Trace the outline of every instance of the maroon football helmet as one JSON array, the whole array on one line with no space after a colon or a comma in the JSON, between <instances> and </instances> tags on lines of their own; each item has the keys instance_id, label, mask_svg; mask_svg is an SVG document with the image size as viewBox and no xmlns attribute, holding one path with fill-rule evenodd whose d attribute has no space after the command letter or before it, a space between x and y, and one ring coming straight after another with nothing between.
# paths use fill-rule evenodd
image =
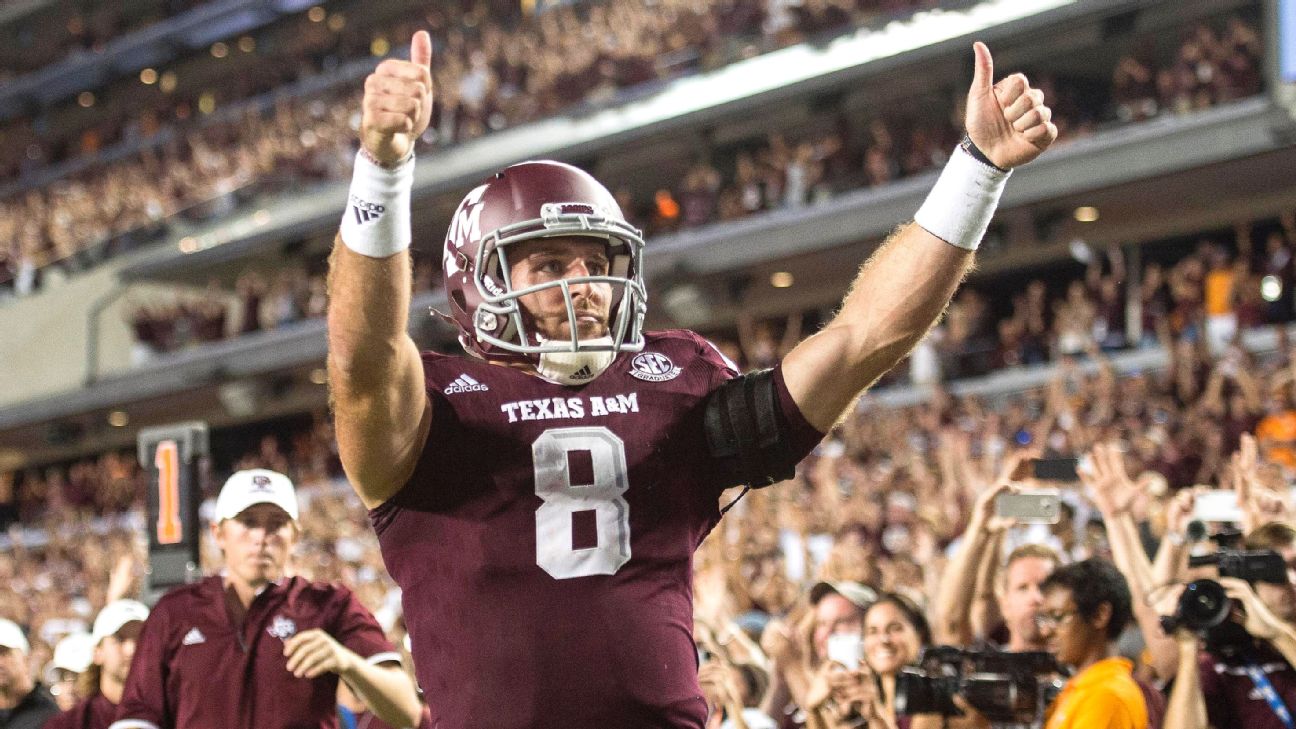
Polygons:
<instances>
[{"instance_id":1,"label":"maroon football helmet","mask_svg":"<svg viewBox=\"0 0 1296 729\"><path fill-rule=\"evenodd\" d=\"M460 341L466 351L486 359L539 361L540 354L563 352L637 352L643 348L642 325L646 310L646 294L642 270L643 235L627 223L614 197L604 186L583 170L557 161L530 161L512 165L469 192L456 210L444 241L443 270L451 317L460 330ZM510 279L510 246L519 242L555 236L588 236L608 242L609 275L573 277L513 291ZM570 284L605 283L614 287L609 317L609 337L595 341L579 340ZM566 301L571 338L558 341L537 336L531 317L520 304L520 297L551 287L561 287Z\"/></svg>"}]
</instances>

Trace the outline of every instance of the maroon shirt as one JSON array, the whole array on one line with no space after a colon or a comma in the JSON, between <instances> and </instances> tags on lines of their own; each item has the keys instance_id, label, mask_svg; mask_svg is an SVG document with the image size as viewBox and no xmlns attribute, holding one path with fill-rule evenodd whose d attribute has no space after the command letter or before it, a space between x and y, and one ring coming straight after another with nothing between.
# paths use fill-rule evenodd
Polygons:
<instances>
[{"instance_id":1,"label":"maroon shirt","mask_svg":"<svg viewBox=\"0 0 1296 729\"><path fill-rule=\"evenodd\" d=\"M234 625L227 609L222 578L215 576L172 590L155 605L141 632L113 729L332 729L337 727L336 706L337 674L328 673L315 679L296 678L287 670L282 641L299 632L320 627L344 646L371 662L399 661L399 656L369 611L343 586L292 577L266 588L251 602L241 628Z\"/></svg>"},{"instance_id":2,"label":"maroon shirt","mask_svg":"<svg viewBox=\"0 0 1296 729\"><path fill-rule=\"evenodd\" d=\"M107 729L114 721L118 707L99 692L94 695L79 702L70 709L51 718L43 725L42 729Z\"/></svg>"},{"instance_id":3,"label":"maroon shirt","mask_svg":"<svg viewBox=\"0 0 1296 729\"><path fill-rule=\"evenodd\" d=\"M1210 724L1220 729L1227 727L1245 727L1249 729L1285 729L1244 668L1224 665L1208 652L1199 653L1201 684ZM1256 641L1256 664L1262 670L1289 711L1296 711L1296 672L1279 653L1268 644Z\"/></svg>"},{"instance_id":4,"label":"maroon shirt","mask_svg":"<svg viewBox=\"0 0 1296 729\"><path fill-rule=\"evenodd\" d=\"M694 550L719 519L720 469L709 457L702 421L705 396L736 374L712 345L689 331L649 333L643 353L621 355L594 381L579 387L559 386L517 369L471 359L424 354L424 371L434 420L415 475L399 493L371 513L388 571L400 586L419 681L439 729L703 727L707 708L698 687L692 628L691 560ZM793 404L780 373L776 373L780 407L791 429L794 454L804 456L821 438Z\"/></svg>"}]
</instances>

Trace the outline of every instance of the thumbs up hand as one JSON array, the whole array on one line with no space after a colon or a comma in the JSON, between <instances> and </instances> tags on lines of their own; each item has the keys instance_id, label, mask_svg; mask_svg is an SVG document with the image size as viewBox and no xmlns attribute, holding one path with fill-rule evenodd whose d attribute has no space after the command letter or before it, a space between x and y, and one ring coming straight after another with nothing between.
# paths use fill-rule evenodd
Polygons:
<instances>
[{"instance_id":1,"label":"thumbs up hand","mask_svg":"<svg viewBox=\"0 0 1296 729\"><path fill-rule=\"evenodd\" d=\"M433 88L430 69L432 51L430 35L425 31L418 31L413 37L411 45L411 57L409 61L390 59L384 61L366 78L360 131L362 147L379 164L389 167L399 164L411 153L415 142L428 126L431 115L433 99Z\"/></svg>"},{"instance_id":2,"label":"thumbs up hand","mask_svg":"<svg viewBox=\"0 0 1296 729\"><path fill-rule=\"evenodd\" d=\"M988 46L977 41L974 45L975 61L974 77L967 101L965 127L973 143L999 168L1010 169L1028 163L1037 157L1057 139L1058 130L1051 120L1052 111L1044 104L1043 91L1032 89L1023 73L1011 75L993 84L993 62Z\"/></svg>"}]
</instances>

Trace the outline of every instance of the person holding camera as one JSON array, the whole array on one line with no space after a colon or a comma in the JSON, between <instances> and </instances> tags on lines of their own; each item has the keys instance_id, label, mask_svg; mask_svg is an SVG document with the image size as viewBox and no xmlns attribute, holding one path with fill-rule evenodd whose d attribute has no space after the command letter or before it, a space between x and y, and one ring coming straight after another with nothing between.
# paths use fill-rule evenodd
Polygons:
<instances>
[{"instance_id":1,"label":"person holding camera","mask_svg":"<svg viewBox=\"0 0 1296 729\"><path fill-rule=\"evenodd\" d=\"M1145 729L1149 726L1148 711L1142 690L1132 676L1132 662L1116 654L1115 641L1133 618L1130 590L1125 578L1115 566L1101 559L1090 559L1057 568L1043 583L1044 605L1036 620L1048 650L1062 664L1076 671L1047 712L1045 729Z\"/></svg>"},{"instance_id":2,"label":"person holding camera","mask_svg":"<svg viewBox=\"0 0 1296 729\"><path fill-rule=\"evenodd\" d=\"M1205 579L1188 585L1171 622L1178 651L1177 672L1168 707L1165 729L1199 729L1244 726L1248 729L1294 729L1292 706L1296 707L1296 599L1296 589L1289 574L1296 565L1296 528L1282 522L1269 522L1252 531L1242 544L1252 554L1264 550L1275 553L1268 558L1274 567L1259 574L1243 569L1240 576L1221 575L1216 583L1228 600L1211 599ZM1223 618L1217 623L1212 619L1193 620L1192 607L1219 605ZM1237 570L1221 565L1221 573L1239 574ZM1278 568L1279 560L1286 569Z\"/></svg>"},{"instance_id":3,"label":"person holding camera","mask_svg":"<svg viewBox=\"0 0 1296 729\"><path fill-rule=\"evenodd\" d=\"M1034 621L1042 603L1041 584L1060 562L1055 551L1043 544L1024 544L1014 549L998 569L1004 533L1011 522L995 515L995 500L1002 494L1014 492L1020 485L1031 459L1029 453L1021 453L1009 458L996 482L977 497L959 547L949 561L933 607L936 625L935 636L939 643L966 647L980 643L992 643L988 634L977 632L975 616L977 600L988 600L991 595L982 595L981 585L993 585L993 598L1007 632L1007 642L1000 647L1012 651L1043 650L1044 644Z\"/></svg>"}]
</instances>

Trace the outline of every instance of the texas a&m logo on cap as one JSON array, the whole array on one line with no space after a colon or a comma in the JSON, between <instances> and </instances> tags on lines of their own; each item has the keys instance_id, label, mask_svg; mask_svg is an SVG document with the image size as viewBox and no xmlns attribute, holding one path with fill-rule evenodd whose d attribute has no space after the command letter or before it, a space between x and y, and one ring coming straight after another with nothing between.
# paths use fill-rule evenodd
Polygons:
<instances>
[{"instance_id":1,"label":"texas a&m logo on cap","mask_svg":"<svg viewBox=\"0 0 1296 729\"><path fill-rule=\"evenodd\" d=\"M670 358L663 354L651 352L644 352L635 356L632 361L630 374L639 379L651 382L661 382L673 379L680 374L681 369L675 365Z\"/></svg>"},{"instance_id":2,"label":"texas a&m logo on cap","mask_svg":"<svg viewBox=\"0 0 1296 729\"><path fill-rule=\"evenodd\" d=\"M267 491L271 490L271 482L270 478L264 475L256 475L251 478L252 491Z\"/></svg>"}]
</instances>

